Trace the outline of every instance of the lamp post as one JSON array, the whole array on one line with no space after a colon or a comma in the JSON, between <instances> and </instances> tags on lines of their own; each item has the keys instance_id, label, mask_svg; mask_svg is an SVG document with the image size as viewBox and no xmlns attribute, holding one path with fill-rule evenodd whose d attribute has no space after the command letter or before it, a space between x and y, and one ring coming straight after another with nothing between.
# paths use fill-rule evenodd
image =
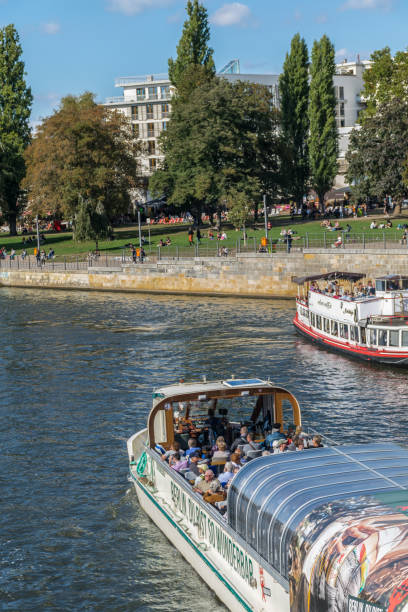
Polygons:
<instances>
[{"instance_id":1,"label":"lamp post","mask_svg":"<svg viewBox=\"0 0 408 612\"><path fill-rule=\"evenodd\" d=\"M36 217L36 231L37 241L37 245L38 255L40 252L40 242L39 229L38 218L38 214Z\"/></svg>"},{"instance_id":2,"label":"lamp post","mask_svg":"<svg viewBox=\"0 0 408 612\"><path fill-rule=\"evenodd\" d=\"M139 241L139 245L140 249L142 248L142 244L141 225L141 216L140 207L138 204L138 225Z\"/></svg>"},{"instance_id":3,"label":"lamp post","mask_svg":"<svg viewBox=\"0 0 408 612\"><path fill-rule=\"evenodd\" d=\"M266 194L264 194L263 197L264 213L265 231L265 236L267 240L268 238L268 226L267 215L266 198Z\"/></svg>"}]
</instances>

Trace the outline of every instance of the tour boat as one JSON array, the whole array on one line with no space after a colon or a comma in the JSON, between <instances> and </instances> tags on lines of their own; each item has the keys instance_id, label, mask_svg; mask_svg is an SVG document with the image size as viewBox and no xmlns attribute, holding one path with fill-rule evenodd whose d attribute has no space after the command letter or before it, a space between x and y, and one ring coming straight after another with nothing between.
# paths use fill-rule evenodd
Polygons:
<instances>
[{"instance_id":1,"label":"tour boat","mask_svg":"<svg viewBox=\"0 0 408 612\"><path fill-rule=\"evenodd\" d=\"M283 430L289 421L301 426L301 415L298 402L290 392L268 380L231 378L225 381L175 384L155 390L146 428L134 434L127 442L130 476L135 486L140 505L225 605L231 611L312 612L324 611L397 612L408 609L408 451L388 442L373 444L312 448L303 451L264 455L261 451L239 469L229 484L225 514L203 498L183 475L168 465L162 454L177 439L181 445L192 435L200 437L211 434L207 414L218 414L226 428L226 438L232 439L243 424L252 425L261 437L261 424L279 422ZM212 471L220 469L219 462L213 462ZM192 607L198 605L193 595ZM176 586L173 596L177 602Z\"/></svg>"},{"instance_id":2,"label":"tour boat","mask_svg":"<svg viewBox=\"0 0 408 612\"><path fill-rule=\"evenodd\" d=\"M296 330L304 337L324 347L352 357L382 364L389 364L408 368L408 276L390 275L379 277L370 288L372 294L353 297L352 289L336 296L333 286L329 287L331 293L318 288L318 281L334 282L343 281L354 283L365 276L357 273L331 272L327 274L292 278L299 285L307 286L302 297L299 293L296 301L297 311L293 321Z\"/></svg>"}]
</instances>

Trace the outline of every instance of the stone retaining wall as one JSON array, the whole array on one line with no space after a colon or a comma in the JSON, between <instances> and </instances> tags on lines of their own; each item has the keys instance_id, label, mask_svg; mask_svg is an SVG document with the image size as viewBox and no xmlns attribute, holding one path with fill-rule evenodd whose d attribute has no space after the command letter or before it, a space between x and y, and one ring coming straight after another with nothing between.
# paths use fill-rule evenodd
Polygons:
<instances>
[{"instance_id":1,"label":"stone retaining wall","mask_svg":"<svg viewBox=\"0 0 408 612\"><path fill-rule=\"evenodd\" d=\"M86 271L59 271L0 269L0 285L12 287L50 288L90 290L219 295L238 295L252 297L294 297L297 293L297 286L291 281L292 277L323 273L333 270L363 272L370 278L389 273L408 274L408 250L404 249L388 251L384 250L373 251L351 250L331 251L320 249L308 249L301 253L280 253L268 255L243 254L236 258L217 258L170 260L162 260L156 263L128 264L113 268L91 268Z\"/></svg>"}]
</instances>

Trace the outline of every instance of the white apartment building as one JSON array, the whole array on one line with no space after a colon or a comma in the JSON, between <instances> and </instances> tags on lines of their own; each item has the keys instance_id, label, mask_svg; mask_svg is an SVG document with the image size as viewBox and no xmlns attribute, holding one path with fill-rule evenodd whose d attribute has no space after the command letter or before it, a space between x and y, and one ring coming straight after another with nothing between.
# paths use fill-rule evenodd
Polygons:
<instances>
[{"instance_id":1,"label":"white apartment building","mask_svg":"<svg viewBox=\"0 0 408 612\"><path fill-rule=\"evenodd\" d=\"M145 202L149 199L148 190L148 178L157 167L159 160L163 157L160 152L158 144L158 138L162 131L166 129L170 114L171 107L170 103L174 90L166 74L155 74L141 77L121 77L115 80L115 87L123 88L123 96L106 98L105 106L114 108L127 116L131 121L134 132L144 144L145 154L141 160L142 167L141 172L144 179L144 187L134 195L134 199L140 202Z\"/></svg>"},{"instance_id":2,"label":"white apartment building","mask_svg":"<svg viewBox=\"0 0 408 612\"><path fill-rule=\"evenodd\" d=\"M167 74L155 74L141 77L121 77L115 80L115 87L123 88L123 96L107 98L105 105L123 112L131 120L134 131L145 145L145 154L142 159L142 175L145 180L144 188L134 196L136 201L145 202L149 199L148 188L148 178L157 167L162 157L158 144L158 138L162 130L166 129L171 110L171 97L175 93ZM371 65L370 61L361 61L358 56L355 62L345 60L337 65L334 84L337 99L336 112L336 119L339 136L339 174L336 178L335 187L344 187L345 159L351 131L356 125L359 114L364 107L364 102L361 97L363 86L363 73ZM279 74L242 74L238 72L222 72L218 74L230 82L247 81L267 86L271 91L274 104L278 109L280 105L279 86ZM237 66L239 71L239 60L234 60Z\"/></svg>"}]
</instances>

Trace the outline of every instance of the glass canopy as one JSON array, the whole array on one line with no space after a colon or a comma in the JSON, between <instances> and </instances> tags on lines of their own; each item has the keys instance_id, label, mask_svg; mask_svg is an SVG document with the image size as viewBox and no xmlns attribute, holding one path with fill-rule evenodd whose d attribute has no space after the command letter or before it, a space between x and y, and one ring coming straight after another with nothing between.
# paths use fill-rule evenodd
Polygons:
<instances>
[{"instance_id":1,"label":"glass canopy","mask_svg":"<svg viewBox=\"0 0 408 612\"><path fill-rule=\"evenodd\" d=\"M288 578L290 567L290 549L292 540L302 522L304 530L306 517L315 509L322 507L321 519L317 518L317 523L326 521L336 500L353 500L362 507L378 504L378 495L396 492L406 497L405 493L408 488L408 451L394 444L377 444L330 447L265 456L248 462L236 475L231 484L228 496L228 523L271 565L283 576Z\"/></svg>"}]
</instances>

